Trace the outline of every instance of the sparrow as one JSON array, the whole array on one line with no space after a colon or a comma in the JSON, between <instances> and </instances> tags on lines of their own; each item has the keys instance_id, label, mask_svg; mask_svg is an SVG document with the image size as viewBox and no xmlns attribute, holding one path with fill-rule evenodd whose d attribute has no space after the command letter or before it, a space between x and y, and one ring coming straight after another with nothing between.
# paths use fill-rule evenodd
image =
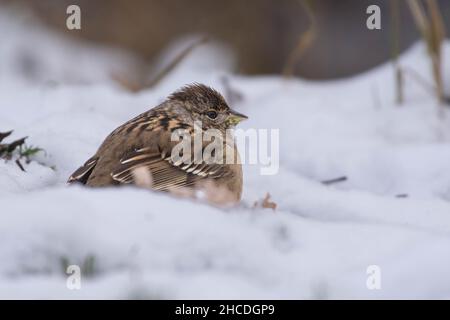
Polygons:
<instances>
[{"instance_id":1,"label":"sparrow","mask_svg":"<svg viewBox=\"0 0 450 320\"><path fill-rule=\"evenodd\" d=\"M219 188L226 188L232 195L237 203L241 198L243 182L242 169L234 139L223 141L226 146L234 151L235 156L232 162L213 163L204 159L194 162L195 157L191 155L192 162L172 161L171 152L179 141L172 141L172 133L179 129L192 136L195 132L195 124L200 122L202 132L209 129L217 129L225 137L227 131L248 117L231 109L219 92L205 85L195 83L184 87L174 92L161 104L141 114L120 126L108 135L95 154L69 177L68 183L77 182L92 187L100 187L133 183L133 170L140 167L148 168L152 178L152 189L162 191L170 191L177 188L195 188L196 184L207 179L213 181ZM207 142L202 141L202 149ZM226 158L226 151L222 157Z\"/></svg>"}]
</instances>

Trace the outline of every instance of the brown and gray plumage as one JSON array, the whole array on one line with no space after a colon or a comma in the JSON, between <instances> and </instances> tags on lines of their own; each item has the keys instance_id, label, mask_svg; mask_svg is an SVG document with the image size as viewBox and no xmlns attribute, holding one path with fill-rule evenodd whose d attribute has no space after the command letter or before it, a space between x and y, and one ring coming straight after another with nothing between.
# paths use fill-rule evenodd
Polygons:
<instances>
[{"instance_id":1,"label":"brown and gray plumage","mask_svg":"<svg viewBox=\"0 0 450 320\"><path fill-rule=\"evenodd\" d=\"M194 132L194 121L201 121L203 130L210 129L217 129L225 135L225 131L233 127L247 117L230 109L221 94L213 89L201 84L192 84L184 87L170 95L167 100L158 106L138 116L115 129L104 141L95 154L70 176L68 182L78 182L88 186L97 187L133 183L133 169L144 166L150 170L153 182L152 189L164 191L182 187L193 187L203 179L212 179L218 186L227 188L237 200L240 200L242 189L242 169L240 163L225 164L207 163L174 163L171 158L172 148L179 142L170 140L172 132L178 129L184 129L192 136ZM237 158L239 157L234 141L231 147L235 152Z\"/></svg>"}]
</instances>

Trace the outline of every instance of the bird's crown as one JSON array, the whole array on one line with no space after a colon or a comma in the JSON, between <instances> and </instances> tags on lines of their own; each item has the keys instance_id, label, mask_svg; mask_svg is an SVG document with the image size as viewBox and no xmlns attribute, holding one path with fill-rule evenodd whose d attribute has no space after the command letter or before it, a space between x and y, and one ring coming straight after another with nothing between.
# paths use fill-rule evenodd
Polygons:
<instances>
[{"instance_id":1,"label":"bird's crown","mask_svg":"<svg viewBox=\"0 0 450 320\"><path fill-rule=\"evenodd\" d=\"M198 108L209 108L214 109L218 111L225 110L229 109L229 108L223 96L217 91L203 84L197 83L187 85L176 91L169 96L168 101L177 101L194 106Z\"/></svg>"}]
</instances>

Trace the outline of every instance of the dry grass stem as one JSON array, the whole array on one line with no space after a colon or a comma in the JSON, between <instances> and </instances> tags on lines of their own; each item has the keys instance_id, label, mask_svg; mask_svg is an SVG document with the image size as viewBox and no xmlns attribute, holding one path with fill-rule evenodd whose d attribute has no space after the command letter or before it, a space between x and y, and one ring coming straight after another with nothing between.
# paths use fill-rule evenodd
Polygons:
<instances>
[{"instance_id":1,"label":"dry grass stem","mask_svg":"<svg viewBox=\"0 0 450 320\"><path fill-rule=\"evenodd\" d=\"M301 34L298 40L297 44L289 56L285 65L283 69L283 75L286 77L291 77L294 73L295 68L298 62L302 57L306 51L310 48L317 35L318 29L316 20L311 4L312 2L308 0L299 0L307 15L310 21L310 24L307 30Z\"/></svg>"},{"instance_id":2,"label":"dry grass stem","mask_svg":"<svg viewBox=\"0 0 450 320\"><path fill-rule=\"evenodd\" d=\"M445 30L442 16L436 0L426 0L428 15L427 14L425 8L419 0L408 0L407 2L414 19L415 23L427 45L428 53L431 61L433 77L435 85L435 93L441 105L445 101L443 80L442 73L442 45L445 35Z\"/></svg>"},{"instance_id":3,"label":"dry grass stem","mask_svg":"<svg viewBox=\"0 0 450 320\"><path fill-rule=\"evenodd\" d=\"M168 74L182 61L196 48L201 45L206 43L210 40L207 36L203 36L192 43L187 47L177 54L173 60L166 66L157 73L149 82L144 85L145 88L151 88L157 84Z\"/></svg>"}]
</instances>

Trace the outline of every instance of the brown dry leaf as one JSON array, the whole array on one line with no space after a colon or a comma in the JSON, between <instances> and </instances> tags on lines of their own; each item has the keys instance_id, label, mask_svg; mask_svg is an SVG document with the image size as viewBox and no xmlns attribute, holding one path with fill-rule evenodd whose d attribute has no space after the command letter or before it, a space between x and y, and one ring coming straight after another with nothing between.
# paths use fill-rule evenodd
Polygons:
<instances>
[{"instance_id":1,"label":"brown dry leaf","mask_svg":"<svg viewBox=\"0 0 450 320\"><path fill-rule=\"evenodd\" d=\"M270 193L267 192L264 198L261 202L257 201L255 202L253 207L256 208L260 207L265 208L269 208L275 211L277 207L277 205L275 202L271 201L271 198Z\"/></svg>"}]
</instances>

